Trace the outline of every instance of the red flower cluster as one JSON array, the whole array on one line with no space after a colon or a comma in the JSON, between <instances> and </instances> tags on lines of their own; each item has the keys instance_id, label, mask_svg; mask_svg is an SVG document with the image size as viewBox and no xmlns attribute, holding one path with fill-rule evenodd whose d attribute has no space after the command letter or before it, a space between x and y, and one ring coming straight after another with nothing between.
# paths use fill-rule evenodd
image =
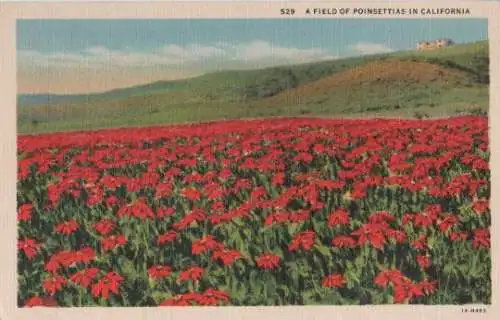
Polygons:
<instances>
[{"instance_id":1,"label":"red flower cluster","mask_svg":"<svg viewBox=\"0 0 500 320\"><path fill-rule=\"evenodd\" d=\"M37 253L38 251L42 246L42 244L37 243L35 240L31 239L27 239L23 240L19 240L17 246L18 249L23 251L24 253L28 258L29 259L33 259Z\"/></svg>"},{"instance_id":2,"label":"red flower cluster","mask_svg":"<svg viewBox=\"0 0 500 320\"><path fill-rule=\"evenodd\" d=\"M419 283L414 283L406 277L398 270L384 270L375 277L374 282L378 285L385 288L391 283L393 286L393 298L395 303L402 303L411 299L425 296L433 293L437 288L437 281L430 281L424 280Z\"/></svg>"},{"instance_id":3,"label":"red flower cluster","mask_svg":"<svg viewBox=\"0 0 500 320\"><path fill-rule=\"evenodd\" d=\"M167 299L160 304L160 306L190 306L194 305L205 306L215 306L221 303L229 303L230 301L229 295L222 291L217 290L209 288L205 291L201 293L194 292L190 293L182 294L172 298Z\"/></svg>"},{"instance_id":4,"label":"red flower cluster","mask_svg":"<svg viewBox=\"0 0 500 320\"><path fill-rule=\"evenodd\" d=\"M55 230L58 233L65 235L70 235L79 229L79 226L76 220L70 220L56 225Z\"/></svg>"},{"instance_id":5,"label":"red flower cluster","mask_svg":"<svg viewBox=\"0 0 500 320\"><path fill-rule=\"evenodd\" d=\"M58 271L62 268L66 268L80 263L86 264L91 262L92 260L96 258L96 252L91 248L87 247L82 249L74 251L62 251L53 255L45 265L45 269L49 272L54 273Z\"/></svg>"},{"instance_id":6,"label":"red flower cluster","mask_svg":"<svg viewBox=\"0 0 500 320\"><path fill-rule=\"evenodd\" d=\"M346 281L343 275L339 274L332 274L323 279L322 283L323 287L330 288L335 287L333 288L338 288L344 286Z\"/></svg>"},{"instance_id":7,"label":"red flower cluster","mask_svg":"<svg viewBox=\"0 0 500 320\"><path fill-rule=\"evenodd\" d=\"M392 301L396 303L462 303L465 296L471 302L489 303L491 227L488 120L484 117L458 117L438 120L418 120L274 119L54 134L18 137L18 250L19 300L26 306L74 306L83 304L142 305L254 305L313 304L334 299L340 303ZM453 288L437 286L437 276L441 283L453 282ZM469 273L465 272L472 261L479 267ZM461 282L451 274L460 269ZM469 286L474 281L482 286Z\"/></svg>"},{"instance_id":8,"label":"red flower cluster","mask_svg":"<svg viewBox=\"0 0 500 320\"><path fill-rule=\"evenodd\" d=\"M109 272L96 282L98 283L93 284L91 291L93 296L96 297L102 296L104 299L108 299L109 293L119 294L119 290L120 286L124 279L124 278L114 272Z\"/></svg>"},{"instance_id":9,"label":"red flower cluster","mask_svg":"<svg viewBox=\"0 0 500 320\"><path fill-rule=\"evenodd\" d=\"M275 269L279 267L280 261L280 257L276 255L272 254L266 254L258 256L256 262L258 267L262 269Z\"/></svg>"}]
</instances>

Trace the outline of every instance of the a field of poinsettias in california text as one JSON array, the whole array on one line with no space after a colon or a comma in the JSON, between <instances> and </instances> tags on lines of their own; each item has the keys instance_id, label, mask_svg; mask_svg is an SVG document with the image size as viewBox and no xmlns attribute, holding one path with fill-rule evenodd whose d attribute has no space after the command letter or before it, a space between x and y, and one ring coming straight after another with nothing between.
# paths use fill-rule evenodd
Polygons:
<instances>
[{"instance_id":1,"label":"a field of poinsettias in california text","mask_svg":"<svg viewBox=\"0 0 500 320\"><path fill-rule=\"evenodd\" d=\"M488 120L484 117L461 117L441 120L365 120L277 119L225 122L179 126L18 137L18 302L20 306L147 306L356 304L384 304L393 303L438 304L490 303L491 289Z\"/></svg>"}]
</instances>

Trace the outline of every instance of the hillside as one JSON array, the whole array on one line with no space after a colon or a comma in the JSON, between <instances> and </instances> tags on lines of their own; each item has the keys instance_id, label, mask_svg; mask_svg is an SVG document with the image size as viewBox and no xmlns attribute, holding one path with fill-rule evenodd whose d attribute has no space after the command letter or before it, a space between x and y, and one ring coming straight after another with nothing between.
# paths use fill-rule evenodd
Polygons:
<instances>
[{"instance_id":1,"label":"hillside","mask_svg":"<svg viewBox=\"0 0 500 320\"><path fill-rule=\"evenodd\" d=\"M259 101L260 105L269 107L286 105L291 106L301 105L311 107L303 110L303 114L314 112L318 105L334 106L337 111L348 113L359 112L382 111L420 107L426 104L430 106L442 105L440 100L443 92L457 89L474 91L484 87L475 82L468 72L454 68L449 68L423 61L411 61L392 58L390 59L371 62L364 65L331 75L295 88L284 91L272 97ZM458 104L463 103L462 96L458 96L456 100L449 103ZM329 110L321 110L325 113Z\"/></svg>"},{"instance_id":2,"label":"hillside","mask_svg":"<svg viewBox=\"0 0 500 320\"><path fill-rule=\"evenodd\" d=\"M176 81L164 81L97 94L72 96L21 96L18 100L18 129L20 133L94 129L121 126L136 126L248 117L313 115L322 116L360 116L364 115L411 116L436 116L451 115L463 112L484 112L488 111L489 50L487 41L448 47L431 51L409 51L305 64L244 71L227 71L208 74L194 78Z\"/></svg>"}]
</instances>

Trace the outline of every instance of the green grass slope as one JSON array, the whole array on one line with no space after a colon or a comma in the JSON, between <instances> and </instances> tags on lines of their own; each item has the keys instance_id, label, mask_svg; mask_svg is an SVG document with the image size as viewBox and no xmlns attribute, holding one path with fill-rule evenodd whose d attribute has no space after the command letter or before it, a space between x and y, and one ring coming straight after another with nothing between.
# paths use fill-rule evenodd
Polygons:
<instances>
[{"instance_id":1,"label":"green grass slope","mask_svg":"<svg viewBox=\"0 0 500 320\"><path fill-rule=\"evenodd\" d=\"M126 126L139 126L238 118L278 116L400 116L413 117L454 115L462 112L473 113L487 112L489 97L489 49L487 41L463 44L426 52L408 51L255 70L215 72L194 78L175 81L165 81L86 96L65 97L64 102L34 106L18 105L18 130L20 134L95 129Z\"/></svg>"}]
</instances>

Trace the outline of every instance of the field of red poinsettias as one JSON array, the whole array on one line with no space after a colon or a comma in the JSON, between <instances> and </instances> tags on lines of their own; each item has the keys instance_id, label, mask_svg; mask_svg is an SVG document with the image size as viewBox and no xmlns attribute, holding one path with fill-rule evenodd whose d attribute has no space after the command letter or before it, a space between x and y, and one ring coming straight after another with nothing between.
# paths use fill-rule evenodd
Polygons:
<instances>
[{"instance_id":1,"label":"field of red poinsettias","mask_svg":"<svg viewBox=\"0 0 500 320\"><path fill-rule=\"evenodd\" d=\"M18 302L20 306L113 306L232 305L379 304L396 303L441 304L490 303L490 180L487 117L460 117L440 120L367 120L280 119L238 121L180 126L27 136L18 138Z\"/></svg>"}]
</instances>

